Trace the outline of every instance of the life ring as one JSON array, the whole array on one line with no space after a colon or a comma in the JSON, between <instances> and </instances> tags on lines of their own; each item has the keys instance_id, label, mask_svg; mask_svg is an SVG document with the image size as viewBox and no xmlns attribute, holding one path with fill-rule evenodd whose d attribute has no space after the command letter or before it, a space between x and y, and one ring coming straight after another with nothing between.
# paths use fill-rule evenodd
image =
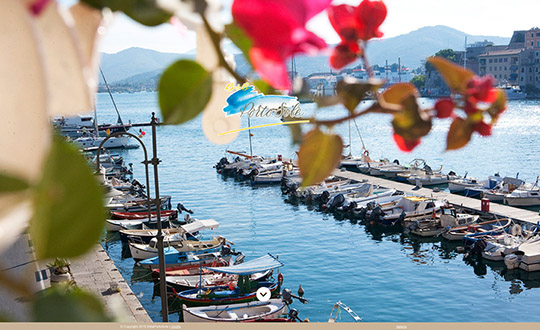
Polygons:
<instances>
[{"instance_id":1,"label":"life ring","mask_svg":"<svg viewBox=\"0 0 540 330\"><path fill-rule=\"evenodd\" d=\"M473 226L468 226L467 229L467 231L472 231L474 233L478 232L477 231L477 227Z\"/></svg>"},{"instance_id":2,"label":"life ring","mask_svg":"<svg viewBox=\"0 0 540 330\"><path fill-rule=\"evenodd\" d=\"M281 283L283 282L283 276L281 272L278 276L278 282Z\"/></svg>"},{"instance_id":3,"label":"life ring","mask_svg":"<svg viewBox=\"0 0 540 330\"><path fill-rule=\"evenodd\" d=\"M370 151L366 150L363 152L364 156L369 157L369 152Z\"/></svg>"}]
</instances>

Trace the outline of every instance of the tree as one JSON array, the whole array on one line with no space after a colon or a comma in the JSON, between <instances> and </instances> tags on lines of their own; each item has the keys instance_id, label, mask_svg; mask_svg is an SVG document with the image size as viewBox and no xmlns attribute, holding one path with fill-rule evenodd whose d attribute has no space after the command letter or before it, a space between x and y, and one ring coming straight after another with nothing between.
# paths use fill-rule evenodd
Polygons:
<instances>
[{"instance_id":1,"label":"tree","mask_svg":"<svg viewBox=\"0 0 540 330\"><path fill-rule=\"evenodd\" d=\"M414 85L415 85L417 89L421 91L423 90L425 86L425 82L426 76L424 75L417 75L413 77L410 82Z\"/></svg>"},{"instance_id":2,"label":"tree","mask_svg":"<svg viewBox=\"0 0 540 330\"><path fill-rule=\"evenodd\" d=\"M453 62L456 63L458 62L456 52L452 49L443 49L432 55L436 57L441 57ZM425 68L427 73L428 73L434 70L434 67L426 61Z\"/></svg>"}]
</instances>

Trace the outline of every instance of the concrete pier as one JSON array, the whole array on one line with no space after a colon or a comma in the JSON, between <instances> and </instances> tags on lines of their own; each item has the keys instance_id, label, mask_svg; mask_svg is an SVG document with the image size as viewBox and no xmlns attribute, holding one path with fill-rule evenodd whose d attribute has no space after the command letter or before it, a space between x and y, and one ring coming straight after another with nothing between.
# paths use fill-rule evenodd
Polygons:
<instances>
[{"instance_id":1,"label":"concrete pier","mask_svg":"<svg viewBox=\"0 0 540 330\"><path fill-rule=\"evenodd\" d=\"M101 245L96 244L94 248L83 257L71 260L71 264L70 268L76 283L79 287L84 288L93 292L101 298L107 311L112 315L116 315L121 322L153 322L118 270ZM117 283L120 292L110 290L111 283Z\"/></svg>"},{"instance_id":2,"label":"concrete pier","mask_svg":"<svg viewBox=\"0 0 540 330\"><path fill-rule=\"evenodd\" d=\"M344 178L360 181L365 180L371 183L382 187L394 189L407 193L427 197L431 197L442 200L446 200L451 204L475 210L481 210L481 200L441 191L435 192L429 188L425 188L415 189L415 186L408 184L394 181L379 177L372 176L344 170L335 170L334 175ZM490 213L497 215L499 217L507 217L518 221L532 223L536 224L540 219L538 212L528 210L490 202Z\"/></svg>"}]
</instances>

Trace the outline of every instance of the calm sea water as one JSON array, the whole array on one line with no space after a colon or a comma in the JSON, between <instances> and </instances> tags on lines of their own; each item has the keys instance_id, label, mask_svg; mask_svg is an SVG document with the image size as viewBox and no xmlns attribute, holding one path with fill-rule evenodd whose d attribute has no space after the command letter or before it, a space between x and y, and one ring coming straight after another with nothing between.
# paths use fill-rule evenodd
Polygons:
<instances>
[{"instance_id":1,"label":"calm sea water","mask_svg":"<svg viewBox=\"0 0 540 330\"><path fill-rule=\"evenodd\" d=\"M230 145L213 145L203 136L200 117L184 125L158 127L158 155L162 162L159 167L161 193L173 195L173 204L179 202L194 210L197 218L214 218L220 222L220 228L211 233L223 235L235 243L234 247L249 258L258 257L268 252L278 256L285 265L281 270L285 279L285 286L295 291L301 283L310 302L304 306L297 301L292 305L299 310L301 318L322 322L326 321L334 303L340 299L368 322L492 322L519 321L540 322L540 273L506 272L503 263L489 263L469 264L453 251L456 245L437 239L420 239L397 232L374 232L362 225L321 213L304 206L288 204L278 187L256 187L222 178L212 167L224 154L225 149L249 151L247 133L243 133ZM498 172L502 175L515 176L533 182L540 173L538 146L540 142L540 101L513 101L493 131L493 137L483 138L475 135L467 147L458 151L444 152L445 136L450 122L441 120L413 153L401 153L393 143L389 116L370 115L356 119L371 157L384 157L404 162L423 157L434 169L443 164L443 172L452 170L462 175L466 172L481 179ZM116 235L107 235L103 244L119 269L154 321L160 321L160 298L154 295L154 285L145 271L135 266L132 258L122 258L122 246ZM253 130L253 149L255 154L294 157L295 148L291 145L288 129L283 126ZM148 122L152 112L158 113L156 93L114 94L123 121ZM108 94L98 94L98 122L115 122L116 115ZM128 163L134 163L135 177L141 181L144 177L141 149L120 151ZM353 124L352 145L353 154L360 155L361 144ZM321 109L321 115L327 117L343 114L343 108ZM348 124L335 127L348 141ZM145 143L151 148L150 130L146 129ZM314 104L303 104L305 112L313 112ZM178 321L179 313L172 313L169 320ZM342 321L353 321L343 314ZM427 106L431 100L421 100Z\"/></svg>"}]
</instances>

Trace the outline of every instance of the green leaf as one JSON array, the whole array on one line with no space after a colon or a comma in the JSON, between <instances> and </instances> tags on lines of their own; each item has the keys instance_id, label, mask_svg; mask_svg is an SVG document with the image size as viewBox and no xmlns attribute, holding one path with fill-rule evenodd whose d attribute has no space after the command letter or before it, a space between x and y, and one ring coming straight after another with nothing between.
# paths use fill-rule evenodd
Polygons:
<instances>
[{"instance_id":1,"label":"green leaf","mask_svg":"<svg viewBox=\"0 0 540 330\"><path fill-rule=\"evenodd\" d=\"M302 129L301 125L297 124L289 124L291 125L286 125L288 126L291 133L292 143L295 145L301 143L302 141L303 136L302 135Z\"/></svg>"},{"instance_id":2,"label":"green leaf","mask_svg":"<svg viewBox=\"0 0 540 330\"><path fill-rule=\"evenodd\" d=\"M468 82L474 77L474 73L452 62L441 57L431 57L426 60L437 69L449 87L453 91L461 94L465 93Z\"/></svg>"},{"instance_id":3,"label":"green leaf","mask_svg":"<svg viewBox=\"0 0 540 330\"><path fill-rule=\"evenodd\" d=\"M172 14L159 6L157 0L81 0L85 3L98 9L109 8L114 11L121 11L134 20L146 26L156 26L169 21L172 16Z\"/></svg>"},{"instance_id":4,"label":"green leaf","mask_svg":"<svg viewBox=\"0 0 540 330\"><path fill-rule=\"evenodd\" d=\"M42 322L110 322L114 320L106 314L105 310L100 300L94 295L77 288L70 290L62 286L55 286L47 289L40 293L32 305L33 321Z\"/></svg>"},{"instance_id":5,"label":"green leaf","mask_svg":"<svg viewBox=\"0 0 540 330\"><path fill-rule=\"evenodd\" d=\"M96 244L103 230L105 222L105 212L103 204L103 192L87 162L75 146L66 142L60 136L55 136L43 171L43 175L35 190L35 212L30 224L30 232L38 258L75 257L83 254Z\"/></svg>"},{"instance_id":6,"label":"green leaf","mask_svg":"<svg viewBox=\"0 0 540 330\"><path fill-rule=\"evenodd\" d=\"M203 111L210 99L212 92L212 74L204 69L201 65L194 61L190 60L179 60L167 68L160 79L159 86L159 102L162 115L166 123L173 124L180 124L190 120L196 117Z\"/></svg>"},{"instance_id":7,"label":"green leaf","mask_svg":"<svg viewBox=\"0 0 540 330\"><path fill-rule=\"evenodd\" d=\"M260 92L266 95L277 94L279 94L271 85L266 82L262 80L257 80L253 82L254 87Z\"/></svg>"},{"instance_id":8,"label":"green leaf","mask_svg":"<svg viewBox=\"0 0 540 330\"><path fill-rule=\"evenodd\" d=\"M318 128L307 133L298 153L298 161L301 175L303 179L302 186L306 186L319 183L329 176L338 165L341 159L343 147L342 140L340 136L332 134L325 134Z\"/></svg>"},{"instance_id":9,"label":"green leaf","mask_svg":"<svg viewBox=\"0 0 540 330\"><path fill-rule=\"evenodd\" d=\"M252 67L253 67L250 59L249 52L253 44L252 40L248 37L242 29L234 22L233 22L225 26L225 31L226 35L242 52L245 58Z\"/></svg>"},{"instance_id":10,"label":"green leaf","mask_svg":"<svg viewBox=\"0 0 540 330\"><path fill-rule=\"evenodd\" d=\"M29 188L29 184L25 181L22 179L0 172L0 193L11 192L15 192L25 190Z\"/></svg>"},{"instance_id":11,"label":"green leaf","mask_svg":"<svg viewBox=\"0 0 540 330\"><path fill-rule=\"evenodd\" d=\"M446 150L454 150L459 149L466 145L470 141L473 131L473 126L470 121L457 117L452 123L448 132L447 139L447 145Z\"/></svg>"},{"instance_id":12,"label":"green leaf","mask_svg":"<svg viewBox=\"0 0 540 330\"><path fill-rule=\"evenodd\" d=\"M345 78L347 79L342 80L337 83L336 90L337 94L340 98L342 103L350 112L354 112L355 109L361 101L365 98L367 93L371 91L376 91L385 83L381 80L372 78L365 82L363 82L357 79L349 79Z\"/></svg>"},{"instance_id":13,"label":"green leaf","mask_svg":"<svg viewBox=\"0 0 540 330\"><path fill-rule=\"evenodd\" d=\"M416 140L426 135L430 132L432 125L430 118L418 106L415 95L410 95L401 102L402 110L394 115L394 119L392 121L394 132L409 141Z\"/></svg>"}]
</instances>

